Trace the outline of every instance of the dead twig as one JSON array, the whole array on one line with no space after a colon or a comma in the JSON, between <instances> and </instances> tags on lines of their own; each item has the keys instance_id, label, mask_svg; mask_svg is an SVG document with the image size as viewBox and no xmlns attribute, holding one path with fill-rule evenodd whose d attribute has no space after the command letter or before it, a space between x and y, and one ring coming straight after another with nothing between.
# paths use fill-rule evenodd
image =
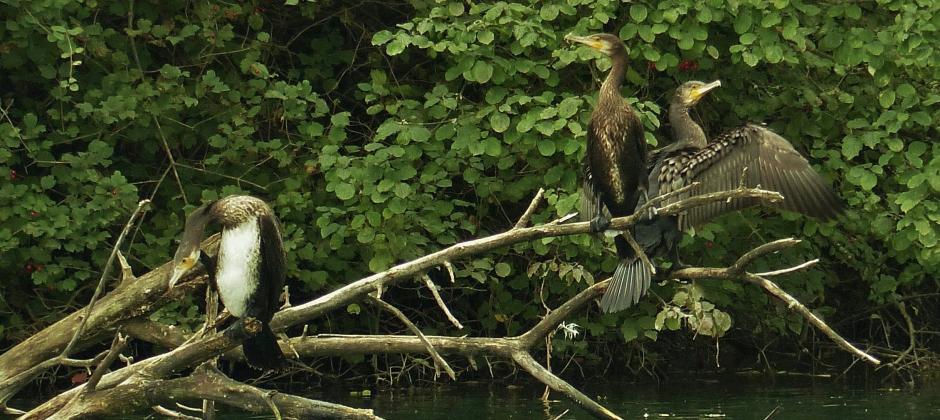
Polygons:
<instances>
[{"instance_id":1,"label":"dead twig","mask_svg":"<svg viewBox=\"0 0 940 420\"><path fill-rule=\"evenodd\" d=\"M93 295L89 303L86 307L85 314L80 325L73 335L71 340L63 350L61 354L62 358L67 357L84 331L85 327L93 309L105 287L108 276L109 276L121 244L133 225L139 215L141 215L145 207L150 204L150 200L146 199L140 201L122 230L113 247L102 273Z\"/></svg>"},{"instance_id":2,"label":"dead twig","mask_svg":"<svg viewBox=\"0 0 940 420\"><path fill-rule=\"evenodd\" d=\"M804 317L808 322L827 336L841 348L861 358L874 365L878 365L882 362L876 358L856 347L842 337L804 305L773 282L759 275L749 273L744 270L749 263L762 256L797 244L799 241L791 238L787 238L764 244L744 254L733 264L726 268L685 268L672 273L672 277L690 279L725 278L742 280L760 287L771 295L784 302L788 308L795 311Z\"/></svg>"},{"instance_id":3,"label":"dead twig","mask_svg":"<svg viewBox=\"0 0 940 420\"><path fill-rule=\"evenodd\" d=\"M443 369L452 380L456 380L456 374L449 365L440 355L422 332L417 328L415 324L408 319L407 316L394 306L376 297L369 295L370 301L385 310L391 313L396 317L416 336L423 342L435 365L435 379L439 374L439 369Z\"/></svg>"},{"instance_id":4,"label":"dead twig","mask_svg":"<svg viewBox=\"0 0 940 420\"><path fill-rule=\"evenodd\" d=\"M156 405L152 407L155 412L163 416L170 418L189 420L202 420L201 418L184 414L180 412L171 410L160 405Z\"/></svg>"},{"instance_id":5,"label":"dead twig","mask_svg":"<svg viewBox=\"0 0 940 420\"><path fill-rule=\"evenodd\" d=\"M126 346L128 341L127 336L118 331L115 335L107 354L93 372L83 389L82 393L86 394L94 392L106 370L112 365Z\"/></svg>"},{"instance_id":6,"label":"dead twig","mask_svg":"<svg viewBox=\"0 0 940 420\"><path fill-rule=\"evenodd\" d=\"M819 262L819 259L814 259L792 267L773 271L760 273L756 273L756 275L764 277L770 277L789 273L801 270L807 268L816 264Z\"/></svg>"},{"instance_id":7,"label":"dead twig","mask_svg":"<svg viewBox=\"0 0 940 420\"><path fill-rule=\"evenodd\" d=\"M525 227L528 223L532 215L540 203L543 197L545 191L544 188L540 188L530 203L528 207L520 217L517 222L512 229L517 229Z\"/></svg>"},{"instance_id":8,"label":"dead twig","mask_svg":"<svg viewBox=\"0 0 940 420\"><path fill-rule=\"evenodd\" d=\"M448 319L456 328L460 329L464 328L462 324L454 317L449 309L438 292L437 287L433 282L427 274L422 276L425 284L431 292L436 302L440 308L445 314Z\"/></svg>"}]
</instances>

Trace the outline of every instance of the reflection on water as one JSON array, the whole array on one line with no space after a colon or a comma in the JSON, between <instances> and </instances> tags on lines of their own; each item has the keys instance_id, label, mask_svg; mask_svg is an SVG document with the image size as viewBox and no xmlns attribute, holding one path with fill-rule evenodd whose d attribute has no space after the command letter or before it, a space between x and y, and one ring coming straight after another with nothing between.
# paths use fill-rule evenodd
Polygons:
<instances>
[{"instance_id":1,"label":"reflection on water","mask_svg":"<svg viewBox=\"0 0 940 420\"><path fill-rule=\"evenodd\" d=\"M940 387L909 391L885 389L854 389L841 386L804 381L773 385L726 376L719 381L693 382L663 386L608 383L580 384L584 392L627 419L647 418L676 419L781 419L940 419ZM553 402L545 404L540 399L542 388L535 386L522 387L491 384L473 384L462 383L431 388L421 388L372 392L370 397L347 396L327 398L336 402L374 409L376 414L388 419L509 419L576 419L591 418L587 413L557 393L552 393Z\"/></svg>"},{"instance_id":2,"label":"reflection on water","mask_svg":"<svg viewBox=\"0 0 940 420\"><path fill-rule=\"evenodd\" d=\"M855 388L804 379L779 380L773 385L762 379L726 376L713 380L699 380L658 386L611 382L572 383L588 395L626 419L787 419L940 419L940 385L912 391ZM457 382L438 386L372 391L365 397L355 393L312 389L305 394L302 390L292 389L291 393L361 408L372 408L376 414L386 419L419 419L474 420L497 419L592 419L588 413L557 393L551 393L552 401L545 403L540 400L544 388L537 385L520 386L492 383ZM219 418L228 420L271 419L270 415L248 414L220 407ZM11 406L30 407L37 403L21 399ZM152 417L144 414L120 419Z\"/></svg>"}]
</instances>

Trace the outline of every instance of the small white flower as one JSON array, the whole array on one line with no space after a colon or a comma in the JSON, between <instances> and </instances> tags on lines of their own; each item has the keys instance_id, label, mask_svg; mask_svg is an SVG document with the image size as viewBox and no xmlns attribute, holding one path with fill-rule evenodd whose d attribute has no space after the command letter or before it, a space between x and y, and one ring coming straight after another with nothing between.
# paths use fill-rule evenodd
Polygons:
<instances>
[{"instance_id":1,"label":"small white flower","mask_svg":"<svg viewBox=\"0 0 940 420\"><path fill-rule=\"evenodd\" d=\"M580 333L579 328L581 327L575 323L567 323L563 322L555 329L563 332L565 339L569 339L576 338Z\"/></svg>"}]
</instances>

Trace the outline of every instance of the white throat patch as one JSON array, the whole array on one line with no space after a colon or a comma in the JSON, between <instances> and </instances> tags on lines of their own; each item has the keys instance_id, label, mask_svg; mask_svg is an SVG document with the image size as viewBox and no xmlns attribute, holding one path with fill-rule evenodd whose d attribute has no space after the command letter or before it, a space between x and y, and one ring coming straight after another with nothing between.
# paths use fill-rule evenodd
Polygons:
<instances>
[{"instance_id":1,"label":"white throat patch","mask_svg":"<svg viewBox=\"0 0 940 420\"><path fill-rule=\"evenodd\" d=\"M232 315L239 317L244 317L250 296L257 288L259 280L260 244L260 230L257 218L253 218L233 228L223 230L219 247L218 269L216 275L216 281L222 302Z\"/></svg>"}]
</instances>

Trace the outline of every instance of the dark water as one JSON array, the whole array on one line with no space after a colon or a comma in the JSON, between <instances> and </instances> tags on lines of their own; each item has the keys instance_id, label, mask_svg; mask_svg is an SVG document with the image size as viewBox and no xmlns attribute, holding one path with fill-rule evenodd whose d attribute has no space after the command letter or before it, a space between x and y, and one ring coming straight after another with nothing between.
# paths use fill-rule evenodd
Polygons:
<instances>
[{"instance_id":1,"label":"dark water","mask_svg":"<svg viewBox=\"0 0 940 420\"><path fill-rule=\"evenodd\" d=\"M673 419L763 419L767 417L774 419L940 419L940 386L912 391L885 389L862 389L808 381L789 381L784 385L778 381L775 385L736 378L724 378L720 381L704 381L662 386L645 386L610 383L580 385L585 393L626 419L650 418ZM450 420L515 419L576 419L592 418L588 413L556 392L551 394L552 401L545 403L540 400L543 388L534 386L518 387L499 385L460 384L429 388L374 392L368 397L350 395L332 398L334 402L371 409L386 419L446 419Z\"/></svg>"},{"instance_id":2,"label":"dark water","mask_svg":"<svg viewBox=\"0 0 940 420\"><path fill-rule=\"evenodd\" d=\"M767 380L742 377L723 377L715 380L701 380L665 385L639 385L611 382L574 384L584 392L625 419L934 419L940 420L940 384L911 391L894 389L854 387L804 379L779 380L771 384ZM363 408L371 408L378 415L386 419L435 419L458 420L510 419L592 419L587 412L557 393L552 392L549 403L540 400L544 387L536 385L519 386L502 384L461 382L460 383L402 389L373 391L366 397L357 392L292 392L311 398ZM270 419L270 415L252 415L220 407L220 419ZM26 400L14 401L13 407L30 407L35 405ZM142 413L132 418L153 418Z\"/></svg>"}]
</instances>

